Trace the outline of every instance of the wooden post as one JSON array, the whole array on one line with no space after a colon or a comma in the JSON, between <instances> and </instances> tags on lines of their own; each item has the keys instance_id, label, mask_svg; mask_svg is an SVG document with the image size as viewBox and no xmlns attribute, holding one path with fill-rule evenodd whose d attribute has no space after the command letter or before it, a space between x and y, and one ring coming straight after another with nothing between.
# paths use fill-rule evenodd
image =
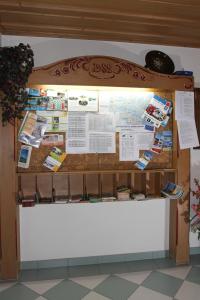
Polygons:
<instances>
[{"instance_id":1,"label":"wooden post","mask_svg":"<svg viewBox=\"0 0 200 300\"><path fill-rule=\"evenodd\" d=\"M1 118L0 120L0 186L0 210L1 252L1 279L17 279L19 267L18 264L19 250L18 239L19 235L18 222L18 210L16 202L16 177L15 154L15 130L14 126L9 124L4 127L2 125ZM0 113L1 116L1 110Z\"/></svg>"},{"instance_id":2,"label":"wooden post","mask_svg":"<svg viewBox=\"0 0 200 300\"><path fill-rule=\"evenodd\" d=\"M170 205L170 234L169 247L170 257L174 258L177 265L181 264L185 264L189 263L189 223L186 222L184 218L184 212L187 211L189 212L190 202L190 150L179 150L178 154L177 165L177 184L182 186L184 190L184 195L180 201L178 200L175 201L171 200Z\"/></svg>"}]
</instances>

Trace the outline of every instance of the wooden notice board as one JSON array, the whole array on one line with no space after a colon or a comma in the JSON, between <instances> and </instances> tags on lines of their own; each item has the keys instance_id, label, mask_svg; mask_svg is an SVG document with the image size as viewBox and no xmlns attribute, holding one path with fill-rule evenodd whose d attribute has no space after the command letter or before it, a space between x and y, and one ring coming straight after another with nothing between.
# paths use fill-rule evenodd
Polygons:
<instances>
[{"instance_id":1,"label":"wooden notice board","mask_svg":"<svg viewBox=\"0 0 200 300\"><path fill-rule=\"evenodd\" d=\"M118 145L118 134L116 134L116 141L117 149L116 154L96 154L68 155L58 174L62 174L66 176L61 180L67 184L63 186L58 178L45 178L55 188L59 185L66 197L77 193L76 183L77 177L80 183L78 193L84 193L87 186L89 192L98 194L115 193L118 184L127 184L136 191L143 192L153 195L159 194L158 186L168 179L172 178L179 184L183 185L186 192L183 200L184 206L173 202L170 211L170 254L178 264L187 263L189 258L189 225L185 223L182 214L184 209L189 207L189 191L190 161L189 150L180 150L177 143L177 133L176 122L172 116L167 129L173 130L173 152L163 153L159 156L155 157L144 172L135 169L133 162L119 162ZM193 77L159 74L144 68L129 61L113 57L101 56L82 56L68 59L34 69L29 79L27 87L32 87L40 85L76 86L104 87L143 88L152 89L159 95L174 101L175 90L193 91ZM16 201L17 187L22 186L27 193L41 188L39 180L41 175L54 175L41 165L51 149L43 146L38 149L33 149L30 166L28 170L17 168L18 151L20 146L17 142L17 134L20 124L16 126L14 131L10 126L4 129L0 123L0 130L2 138L0 142L0 158L1 182L0 196L1 256L1 276L4 280L17 278L19 257L19 213ZM15 184L17 177L22 178ZM95 173L94 177L88 176ZM8 190L8 181L10 184Z\"/></svg>"}]
</instances>

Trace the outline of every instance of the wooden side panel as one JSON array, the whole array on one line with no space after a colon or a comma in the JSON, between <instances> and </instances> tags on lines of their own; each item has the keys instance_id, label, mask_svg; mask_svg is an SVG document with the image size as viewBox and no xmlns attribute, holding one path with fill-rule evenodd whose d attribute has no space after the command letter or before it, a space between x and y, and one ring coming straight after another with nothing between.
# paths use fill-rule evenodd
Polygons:
<instances>
[{"instance_id":1,"label":"wooden side panel","mask_svg":"<svg viewBox=\"0 0 200 300\"><path fill-rule=\"evenodd\" d=\"M53 175L53 184L54 196L58 198L62 198L62 197L66 199L66 200L69 199L69 176L66 174L60 174L58 173Z\"/></svg>"},{"instance_id":2,"label":"wooden side panel","mask_svg":"<svg viewBox=\"0 0 200 300\"><path fill-rule=\"evenodd\" d=\"M28 174L22 174L19 178L19 189L22 193L24 197L28 197L32 196L36 194L37 188L36 175Z\"/></svg>"},{"instance_id":3,"label":"wooden side panel","mask_svg":"<svg viewBox=\"0 0 200 300\"><path fill-rule=\"evenodd\" d=\"M100 175L98 174L86 174L85 177L85 185L86 195L90 195L90 194L98 196L100 195Z\"/></svg>"},{"instance_id":4,"label":"wooden side panel","mask_svg":"<svg viewBox=\"0 0 200 300\"><path fill-rule=\"evenodd\" d=\"M116 186L115 175L113 174L101 174L101 195L103 196L107 195L111 195L112 196L116 194Z\"/></svg>"},{"instance_id":5,"label":"wooden side panel","mask_svg":"<svg viewBox=\"0 0 200 300\"><path fill-rule=\"evenodd\" d=\"M18 275L19 265L18 266L19 259L18 234L19 236L18 223L18 211L16 201L16 180L15 170L16 170L14 157L15 149L14 137L15 135L15 128L9 124L5 127L2 127L1 118L0 121L0 179L0 198L1 214L0 218L1 244L1 279L16 279Z\"/></svg>"},{"instance_id":6,"label":"wooden side panel","mask_svg":"<svg viewBox=\"0 0 200 300\"><path fill-rule=\"evenodd\" d=\"M178 184L182 186L183 186L185 193L182 199L182 200L177 203L177 222L176 226L177 230L177 235L176 239L177 243L176 248L176 263L179 264L184 264L189 262L189 223L186 223L184 219L183 213L187 210L188 211L189 210L190 202L190 150L185 149L187 150L180 150L178 160L178 179Z\"/></svg>"},{"instance_id":7,"label":"wooden side panel","mask_svg":"<svg viewBox=\"0 0 200 300\"><path fill-rule=\"evenodd\" d=\"M75 174L70 174L69 177L69 182L70 196L79 195L83 195L84 193L84 179L83 174L77 173Z\"/></svg>"},{"instance_id":8,"label":"wooden side panel","mask_svg":"<svg viewBox=\"0 0 200 300\"><path fill-rule=\"evenodd\" d=\"M131 184L132 190L136 193L144 193L142 194L146 195L146 173L132 173L131 176Z\"/></svg>"},{"instance_id":9,"label":"wooden side panel","mask_svg":"<svg viewBox=\"0 0 200 300\"><path fill-rule=\"evenodd\" d=\"M41 174L37 176L37 192L39 197L39 201L42 202L52 202L53 200L53 173L52 175L48 174Z\"/></svg>"}]
</instances>

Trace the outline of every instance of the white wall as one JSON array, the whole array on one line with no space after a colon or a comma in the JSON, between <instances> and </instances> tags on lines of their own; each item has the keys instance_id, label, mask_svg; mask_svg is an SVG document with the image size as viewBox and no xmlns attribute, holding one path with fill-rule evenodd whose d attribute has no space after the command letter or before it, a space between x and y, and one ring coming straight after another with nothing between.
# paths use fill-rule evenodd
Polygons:
<instances>
[{"instance_id":1,"label":"white wall","mask_svg":"<svg viewBox=\"0 0 200 300\"><path fill-rule=\"evenodd\" d=\"M153 200L139 203L128 202L120 203L76 204L67 206L59 205L41 205L34 208L20 208L21 236L21 261L90 256L99 255L142 252L168 249L169 203L166 201L159 201ZM173 47L127 43L92 41L65 39L39 38L8 36L2 36L2 46L11 46L16 45L21 42L26 44L29 43L34 51L35 61L35 66L43 65L63 59L77 56L90 55L105 55L118 57L130 60L141 65L145 66L145 54L152 49L163 51L171 57L175 64L176 70L184 69L194 71L195 87L200 86L200 49ZM199 178L199 168L200 164L199 151L192 151L192 157L191 162L193 179L193 169L195 175ZM200 246L200 242L197 240L196 235L191 235L191 246Z\"/></svg>"},{"instance_id":2,"label":"white wall","mask_svg":"<svg viewBox=\"0 0 200 300\"><path fill-rule=\"evenodd\" d=\"M21 249L22 261L44 259L61 258L82 257L126 253L133 253L168 249L168 218L169 204L167 200L151 200L142 202L94 203L71 204L65 205L61 204L45 205L38 205L33 208L20 208L21 234Z\"/></svg>"}]
</instances>

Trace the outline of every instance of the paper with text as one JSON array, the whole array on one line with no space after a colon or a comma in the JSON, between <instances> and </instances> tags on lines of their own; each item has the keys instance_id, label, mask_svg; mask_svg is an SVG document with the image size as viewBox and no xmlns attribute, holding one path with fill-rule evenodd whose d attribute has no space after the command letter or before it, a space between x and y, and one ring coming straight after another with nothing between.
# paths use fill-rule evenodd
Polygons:
<instances>
[{"instance_id":1,"label":"paper with text","mask_svg":"<svg viewBox=\"0 0 200 300\"><path fill-rule=\"evenodd\" d=\"M68 120L67 124L68 124L67 128L66 141L66 152L70 154L75 154L88 153L88 122L87 113L68 113Z\"/></svg>"},{"instance_id":2,"label":"paper with text","mask_svg":"<svg viewBox=\"0 0 200 300\"><path fill-rule=\"evenodd\" d=\"M199 142L196 127L195 121L194 119L192 120L180 120L177 122L178 128L179 139L180 149L185 149L199 146Z\"/></svg>"},{"instance_id":3,"label":"paper with text","mask_svg":"<svg viewBox=\"0 0 200 300\"><path fill-rule=\"evenodd\" d=\"M175 94L175 119L177 120L194 119L194 92L185 91L187 92L181 91L176 91Z\"/></svg>"},{"instance_id":4,"label":"paper with text","mask_svg":"<svg viewBox=\"0 0 200 300\"><path fill-rule=\"evenodd\" d=\"M121 131L119 134L119 160L122 161L134 161L139 159L139 150L136 143L136 136L134 132L130 131Z\"/></svg>"}]
</instances>

